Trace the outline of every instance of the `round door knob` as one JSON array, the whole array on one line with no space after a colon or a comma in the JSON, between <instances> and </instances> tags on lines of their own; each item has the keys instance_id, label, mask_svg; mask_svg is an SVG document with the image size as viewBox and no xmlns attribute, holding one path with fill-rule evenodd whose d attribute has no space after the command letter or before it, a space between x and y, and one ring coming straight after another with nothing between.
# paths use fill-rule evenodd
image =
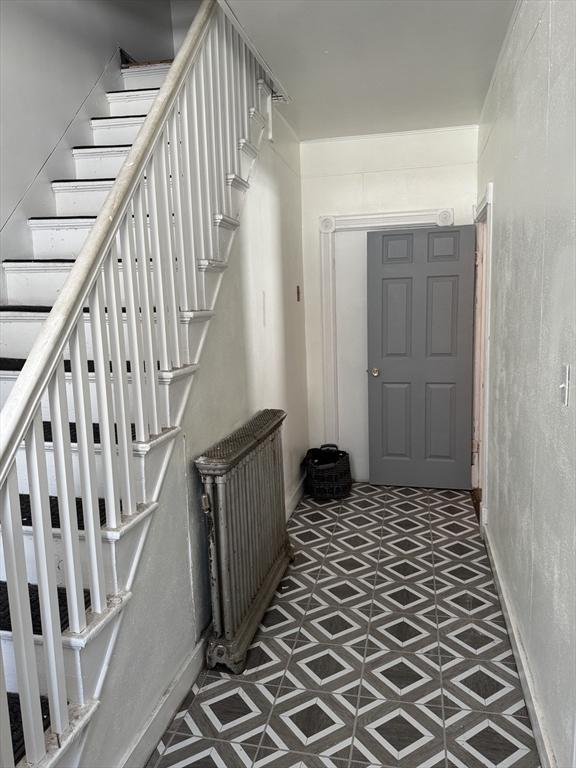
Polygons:
<instances>
[{"instance_id":1,"label":"round door knob","mask_svg":"<svg viewBox=\"0 0 576 768\"><path fill-rule=\"evenodd\" d=\"M378 377L380 374L380 369L375 367L373 368L372 368L370 372L373 377Z\"/></svg>"}]
</instances>

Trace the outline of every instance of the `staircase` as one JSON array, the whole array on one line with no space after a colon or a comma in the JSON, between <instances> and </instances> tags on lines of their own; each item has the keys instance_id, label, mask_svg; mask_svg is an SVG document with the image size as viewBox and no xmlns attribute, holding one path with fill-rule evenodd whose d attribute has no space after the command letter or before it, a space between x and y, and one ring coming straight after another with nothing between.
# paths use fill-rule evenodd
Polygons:
<instances>
[{"instance_id":1,"label":"staircase","mask_svg":"<svg viewBox=\"0 0 576 768\"><path fill-rule=\"evenodd\" d=\"M190 393L234 237L255 159L270 117L273 83L233 24L213 0L204 0L174 64L135 66L122 70L123 90L107 93L109 114L91 119L93 145L72 148L75 178L52 181L56 216L28 219L33 251L29 255L15 254L1 263L7 300L0 308L0 395L1 399L0 510L0 766L10 768L22 761L32 765L57 765L66 749L66 765L82 765L81 748L70 750L100 704L106 662L114 647L123 611L137 585L137 568Z\"/></svg>"}]
</instances>

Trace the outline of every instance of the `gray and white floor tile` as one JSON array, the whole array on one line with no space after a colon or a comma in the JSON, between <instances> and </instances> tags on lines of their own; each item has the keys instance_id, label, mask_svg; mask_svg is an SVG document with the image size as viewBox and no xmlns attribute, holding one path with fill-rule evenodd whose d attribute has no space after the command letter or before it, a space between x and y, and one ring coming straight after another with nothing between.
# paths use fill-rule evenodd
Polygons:
<instances>
[{"instance_id":1,"label":"gray and white floor tile","mask_svg":"<svg viewBox=\"0 0 576 768\"><path fill-rule=\"evenodd\" d=\"M376 486L356 482L347 500L320 502L305 497L287 524L296 557L277 589L250 648L245 670L237 676L219 667L202 672L148 761L146 768L454 768L539 768L540 763L498 595L469 492Z\"/></svg>"}]
</instances>

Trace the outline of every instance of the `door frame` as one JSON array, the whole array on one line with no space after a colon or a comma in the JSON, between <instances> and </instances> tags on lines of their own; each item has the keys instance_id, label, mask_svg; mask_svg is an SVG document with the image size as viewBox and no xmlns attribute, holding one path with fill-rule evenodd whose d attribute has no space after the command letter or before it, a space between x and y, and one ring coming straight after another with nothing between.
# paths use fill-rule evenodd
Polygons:
<instances>
[{"instance_id":1,"label":"door frame","mask_svg":"<svg viewBox=\"0 0 576 768\"><path fill-rule=\"evenodd\" d=\"M479 463L475 474L473 469L473 479L476 478L481 495L480 508L480 525L483 529L488 523L488 503L489 493L488 472L490 412L491 406L488 385L490 377L491 307L491 283L493 244L493 182L488 182L485 193L475 208L474 221L478 229L481 228L482 236L476 238L481 247L477 253L477 272L479 279L475 286L475 339L474 362L474 408L473 436Z\"/></svg>"},{"instance_id":2,"label":"door frame","mask_svg":"<svg viewBox=\"0 0 576 768\"><path fill-rule=\"evenodd\" d=\"M322 354L323 372L323 403L324 443L339 443L337 345L336 306L335 255L335 237L338 232L347 231L369 231L406 228L411 229L422 227L443 227L452 226L454 222L453 208L434 209L368 214L356 214L324 215L319 218L320 240L321 279Z\"/></svg>"}]
</instances>

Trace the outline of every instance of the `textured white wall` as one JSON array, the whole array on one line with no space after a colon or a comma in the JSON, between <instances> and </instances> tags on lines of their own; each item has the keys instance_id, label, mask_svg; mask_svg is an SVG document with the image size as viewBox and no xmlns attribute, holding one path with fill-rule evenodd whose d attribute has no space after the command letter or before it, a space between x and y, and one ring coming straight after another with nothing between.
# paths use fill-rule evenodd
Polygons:
<instances>
[{"instance_id":1,"label":"textured white wall","mask_svg":"<svg viewBox=\"0 0 576 768\"><path fill-rule=\"evenodd\" d=\"M201 0L170 0L173 36L174 53L177 53L186 35L195 15L201 4Z\"/></svg>"},{"instance_id":2,"label":"textured white wall","mask_svg":"<svg viewBox=\"0 0 576 768\"><path fill-rule=\"evenodd\" d=\"M561 364L570 362L576 373L576 255L575 222L576 199L575 58L576 2L534 0L520 3L483 110L479 141L479 197L488 181L494 181L494 214L491 373L489 396L491 404L488 508L488 531L498 570L525 657L541 722L559 768L574 766L574 715L576 707L576 394L574 383L569 409L560 403Z\"/></svg>"},{"instance_id":3,"label":"textured white wall","mask_svg":"<svg viewBox=\"0 0 576 768\"><path fill-rule=\"evenodd\" d=\"M0 164L2 168L0 190L0 229L4 224L55 149L119 45L135 57L144 60L171 58L173 53L171 13L169 4L152 0L37 0L1 0L0 8ZM40 215L33 202L25 215ZM45 178L44 198L50 192ZM76 134L70 141L81 140L83 134ZM66 159L62 158L60 169L66 169Z\"/></svg>"},{"instance_id":4,"label":"textured white wall","mask_svg":"<svg viewBox=\"0 0 576 768\"><path fill-rule=\"evenodd\" d=\"M298 142L288 125L277 115L274 144L263 142L241 216L241 226L235 241L212 323L208 335L184 424L189 462L260 409L279 408L286 410L288 415L283 427L283 440L286 496L289 507L298 499L300 478L299 465L307 446L307 415L304 322L304 303L296 303L296 284L302 284L300 185ZM197 600L197 626L200 631L206 622L208 593L204 586L205 568L202 512L193 505L192 559Z\"/></svg>"},{"instance_id":5,"label":"textured white wall","mask_svg":"<svg viewBox=\"0 0 576 768\"><path fill-rule=\"evenodd\" d=\"M305 283L306 333L310 443L316 445L323 441L323 393L320 259L319 244L319 216L329 214L378 213L446 207L454 208L456 224L471 224L476 193L476 168L477 127L463 127L347 139L307 142L301 144L303 247ZM338 347L339 364L341 444L355 453L360 477L366 462L366 422L365 339L363 328L366 314L365 293L365 236L349 237L337 235L337 311L339 328L346 331L345 344Z\"/></svg>"}]
</instances>

